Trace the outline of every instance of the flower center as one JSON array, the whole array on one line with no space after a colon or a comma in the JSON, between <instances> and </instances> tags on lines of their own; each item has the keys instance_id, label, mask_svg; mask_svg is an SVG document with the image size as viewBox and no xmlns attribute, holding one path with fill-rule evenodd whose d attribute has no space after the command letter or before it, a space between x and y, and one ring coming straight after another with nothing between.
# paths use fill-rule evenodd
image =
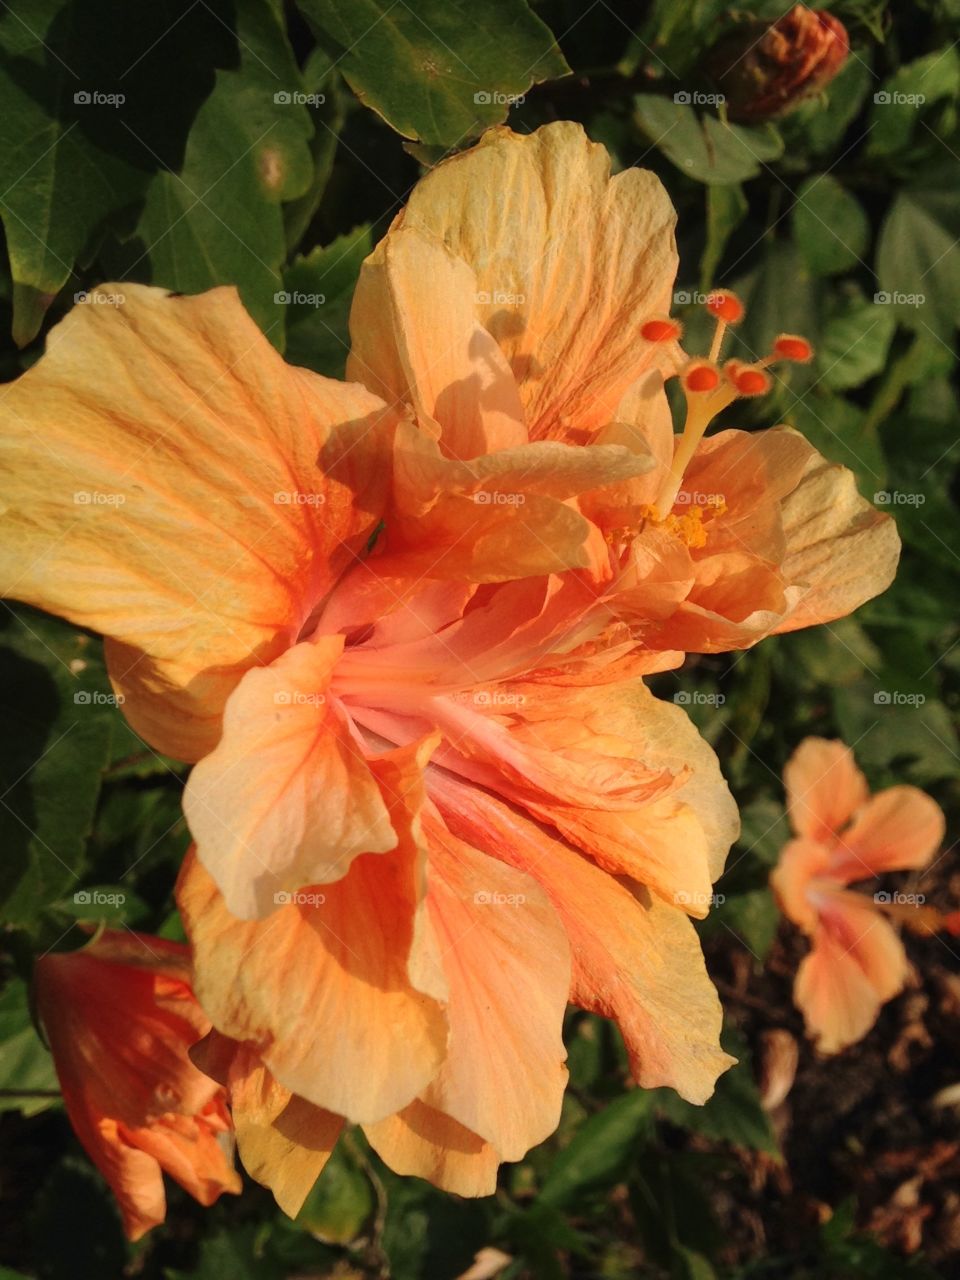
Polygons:
<instances>
[{"instance_id":1,"label":"flower center","mask_svg":"<svg viewBox=\"0 0 960 1280\"><path fill-rule=\"evenodd\" d=\"M719 359L727 328L740 322L746 311L736 295L728 291L716 291L708 296L705 307L715 318L716 325L708 356L689 359L676 374L684 391L686 410L684 425L675 449L672 465L658 504L659 519L663 520L673 507L686 470L711 421L725 408L737 399L754 397L767 393L772 383L767 367L778 361L805 363L812 359L813 347L804 337L788 334L778 336L768 354L752 364L731 358L720 366ZM641 336L650 343L677 342L682 335L682 325L669 316L655 316L641 325Z\"/></svg>"}]
</instances>

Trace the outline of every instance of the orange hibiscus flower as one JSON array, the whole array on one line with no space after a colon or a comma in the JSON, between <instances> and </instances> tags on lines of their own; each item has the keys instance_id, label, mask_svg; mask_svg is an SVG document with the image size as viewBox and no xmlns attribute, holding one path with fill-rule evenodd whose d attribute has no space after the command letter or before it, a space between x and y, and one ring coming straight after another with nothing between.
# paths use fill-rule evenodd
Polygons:
<instances>
[{"instance_id":1,"label":"orange hibiscus flower","mask_svg":"<svg viewBox=\"0 0 960 1280\"><path fill-rule=\"evenodd\" d=\"M0 560L11 593L106 633L109 670L133 725L157 747L196 764L184 800L196 844L177 891L195 953L197 995L219 1034L203 1061L229 1084L243 1160L292 1209L302 1199L344 1120L360 1124L387 1163L467 1194L493 1190L498 1161L517 1158L556 1127L565 1079L561 1022L567 999L620 1022L636 1080L704 1101L729 1060L718 1048L720 1013L688 915L704 915L738 819L713 755L678 708L654 700L638 676L679 663L685 649L720 649L848 612L888 583L898 555L894 525L857 496L852 478L788 431L701 438L718 409L766 385L763 369L716 364L731 299L723 299L711 359L686 362L665 312L674 278L673 208L655 177L634 169L610 179L608 156L573 125L552 125L526 138L501 129L428 175L363 271L354 304L349 385L284 366L226 289L188 299L130 286L120 307L85 304L53 331L48 354L7 392L15 479L4 486L6 524L27 548L26 561ZM679 372L691 409L675 443L662 379ZM683 487L709 483L726 495L705 512ZM46 452L33 472L24 461L39 437Z\"/></svg>"},{"instance_id":2,"label":"orange hibiscus flower","mask_svg":"<svg viewBox=\"0 0 960 1280\"><path fill-rule=\"evenodd\" d=\"M199 1071L188 1058L188 1049L208 1032L210 1025L191 992L188 948L157 938L107 930L82 951L44 954L35 967L36 1005L51 1048L68 1115L78 1138L117 1196L127 1236L134 1241L165 1218L164 1170L203 1205L211 1205L224 1191L240 1192L240 1179L233 1166L231 1125L223 1088Z\"/></svg>"},{"instance_id":3,"label":"orange hibiscus flower","mask_svg":"<svg viewBox=\"0 0 960 1280\"><path fill-rule=\"evenodd\" d=\"M835 1053L861 1039L875 1022L882 1005L901 991L910 969L904 948L887 917L898 918L919 933L951 926L952 917L942 918L931 909L879 890L871 898L848 888L852 883L878 878L889 871L922 869L931 861L943 838L945 825L942 809L928 796L912 786L895 786L870 796L864 776L856 766L852 751L841 742L807 737L784 767L789 819L796 836L785 847L770 880L783 912L809 936L813 945L797 971L793 996L805 1019L807 1031L823 1053Z\"/></svg>"}]
</instances>

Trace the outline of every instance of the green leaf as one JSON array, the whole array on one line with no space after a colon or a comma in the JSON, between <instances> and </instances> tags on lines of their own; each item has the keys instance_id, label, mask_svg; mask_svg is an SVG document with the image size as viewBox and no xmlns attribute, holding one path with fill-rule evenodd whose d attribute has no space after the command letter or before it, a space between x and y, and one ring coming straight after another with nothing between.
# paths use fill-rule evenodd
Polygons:
<instances>
[{"instance_id":1,"label":"green leaf","mask_svg":"<svg viewBox=\"0 0 960 1280\"><path fill-rule=\"evenodd\" d=\"M307 104L314 132L310 145L313 175L310 185L300 197L285 204L283 211L287 246L290 251L299 245L316 213L330 177L345 115L343 86L339 77L331 72L332 62L324 50L315 47L303 68L302 79L307 92L313 100Z\"/></svg>"},{"instance_id":2,"label":"green leaf","mask_svg":"<svg viewBox=\"0 0 960 1280\"><path fill-rule=\"evenodd\" d=\"M128 1261L128 1247L122 1235L119 1210L101 1175L86 1162L67 1158L56 1167L39 1195L34 1220L34 1229L37 1269L44 1280L75 1280L82 1276L111 1277L123 1275ZM240 1272L232 1272L239 1279Z\"/></svg>"},{"instance_id":3,"label":"green leaf","mask_svg":"<svg viewBox=\"0 0 960 1280\"><path fill-rule=\"evenodd\" d=\"M65 624L23 608L17 615L8 610L6 626L0 633L0 711L5 729L0 742L0 790L6 794L0 810L0 840L5 854L0 866L0 903L8 922L31 923L50 900L75 892L84 869L84 855L113 734L120 716L103 669L99 644Z\"/></svg>"},{"instance_id":4,"label":"green leaf","mask_svg":"<svg viewBox=\"0 0 960 1280\"><path fill-rule=\"evenodd\" d=\"M313 131L301 78L277 10L269 0L239 0L236 16L240 65L237 70L218 70L214 90L199 110L188 137L183 165L178 172L162 171L150 183L133 242L125 246L128 267L153 283L192 294L222 284L235 284L246 307L276 347L284 349L283 310L273 299L282 288L281 267L287 253L282 203L305 195L314 179L314 168L308 143Z\"/></svg>"},{"instance_id":5,"label":"green leaf","mask_svg":"<svg viewBox=\"0 0 960 1280\"><path fill-rule=\"evenodd\" d=\"M304 366L330 377L342 378L350 344L348 321L354 291L362 262L373 248L370 226L360 226L325 247L318 246L307 255L296 259L284 272L284 289L287 296L287 358L291 363Z\"/></svg>"},{"instance_id":6,"label":"green leaf","mask_svg":"<svg viewBox=\"0 0 960 1280\"><path fill-rule=\"evenodd\" d=\"M107 223L118 222L141 198L152 173L165 166L179 164L187 127L213 82L212 60L222 58L229 43L228 8L221 0L184 9L180 0L156 0L138 12L136 21L118 21L114 0L14 0L0 8L0 213L5 228L14 284L13 338L21 346L34 338L48 304L69 278L77 261L87 261Z\"/></svg>"},{"instance_id":7,"label":"green leaf","mask_svg":"<svg viewBox=\"0 0 960 1280\"><path fill-rule=\"evenodd\" d=\"M817 351L816 366L824 386L835 391L859 386L885 369L896 320L891 307L876 304L860 296L854 298L826 321Z\"/></svg>"},{"instance_id":8,"label":"green leaf","mask_svg":"<svg viewBox=\"0 0 960 1280\"><path fill-rule=\"evenodd\" d=\"M835 179L827 173L810 177L798 190L792 216L795 239L811 271L816 275L828 275L843 271L861 262L869 244L870 232L868 219L858 201Z\"/></svg>"},{"instance_id":9,"label":"green leaf","mask_svg":"<svg viewBox=\"0 0 960 1280\"><path fill-rule=\"evenodd\" d=\"M342 1144L338 1144L296 1218L298 1224L324 1242L334 1244L348 1244L355 1239L375 1208L375 1197L369 1180L356 1163L348 1158Z\"/></svg>"},{"instance_id":10,"label":"green leaf","mask_svg":"<svg viewBox=\"0 0 960 1280\"><path fill-rule=\"evenodd\" d=\"M539 1203L558 1208L568 1205L576 1199L608 1187L621 1177L643 1138L650 1133L654 1102L654 1092L635 1088L611 1103L584 1123L570 1143L557 1157L540 1192Z\"/></svg>"},{"instance_id":11,"label":"green leaf","mask_svg":"<svg viewBox=\"0 0 960 1280\"><path fill-rule=\"evenodd\" d=\"M840 463L854 472L861 493L872 500L875 493L884 488L887 478L886 461L876 431L864 431L865 413L849 400L831 393L815 390L795 399L785 413L785 420L796 428L830 461ZM848 350L840 361L853 359L854 350ZM819 357L819 368L824 358ZM878 313L882 308L873 308Z\"/></svg>"},{"instance_id":12,"label":"green leaf","mask_svg":"<svg viewBox=\"0 0 960 1280\"><path fill-rule=\"evenodd\" d=\"M928 106L940 100L957 96L960 91L960 57L953 46L937 50L901 67L874 93L867 156L878 157L898 152L907 147L922 114Z\"/></svg>"},{"instance_id":13,"label":"green leaf","mask_svg":"<svg viewBox=\"0 0 960 1280\"><path fill-rule=\"evenodd\" d=\"M783 151L782 139L773 126L747 127L725 123L710 115L699 116L691 105L661 95L644 94L635 96L635 114L640 127L653 144L680 169L694 179L709 184L729 185L756 176L763 165L777 159Z\"/></svg>"},{"instance_id":14,"label":"green leaf","mask_svg":"<svg viewBox=\"0 0 960 1280\"><path fill-rule=\"evenodd\" d=\"M422 0L414 6L383 0L299 0L299 6L361 102L381 115L393 129L409 139L452 149L506 118L510 105L535 83L569 74L569 68L548 27L532 13L525 0L486 0L480 21L472 0Z\"/></svg>"},{"instance_id":15,"label":"green leaf","mask_svg":"<svg viewBox=\"0 0 960 1280\"><path fill-rule=\"evenodd\" d=\"M99 884L84 887L74 892L71 896L51 904L53 909L73 919L96 924L104 923L112 927L118 927L124 924L134 927L143 922L150 913L150 907L126 885Z\"/></svg>"},{"instance_id":16,"label":"green leaf","mask_svg":"<svg viewBox=\"0 0 960 1280\"><path fill-rule=\"evenodd\" d=\"M266 1254L260 1243L261 1232L259 1223L236 1224L201 1238L199 1262L189 1272L169 1270L165 1272L166 1280L236 1280L284 1280L288 1273L286 1267L278 1260Z\"/></svg>"},{"instance_id":17,"label":"green leaf","mask_svg":"<svg viewBox=\"0 0 960 1280\"><path fill-rule=\"evenodd\" d=\"M930 330L949 345L954 328L960 323L960 181L955 166L951 165L928 175L925 185L904 189L896 196L880 232L877 250L877 270L881 291L877 299L888 305L903 324L919 331Z\"/></svg>"},{"instance_id":18,"label":"green leaf","mask_svg":"<svg viewBox=\"0 0 960 1280\"><path fill-rule=\"evenodd\" d=\"M779 1155L779 1148L769 1118L760 1105L759 1095L749 1063L745 1042L728 1029L723 1036L723 1047L739 1059L738 1063L719 1078L714 1094L704 1105L696 1106L686 1102L670 1089L656 1090L658 1111L675 1124L713 1139L728 1142L734 1146Z\"/></svg>"},{"instance_id":19,"label":"green leaf","mask_svg":"<svg viewBox=\"0 0 960 1280\"><path fill-rule=\"evenodd\" d=\"M0 10L0 214L4 225L14 284L14 340L22 347L37 334L48 302L66 282L86 242L109 211L134 199L145 179L108 148L100 149L80 121L117 108L105 105L74 103L74 92L85 92L75 72L58 55L64 40L63 25L82 20L73 5L61 0L15 0Z\"/></svg>"},{"instance_id":20,"label":"green leaf","mask_svg":"<svg viewBox=\"0 0 960 1280\"><path fill-rule=\"evenodd\" d=\"M12 1090L23 1090L25 1095L37 1092L60 1093L51 1055L42 1043L32 1022L26 983L20 978L10 977L0 994L0 1088L8 1093ZM3 1096L0 1100L0 1110L17 1109L30 1116L57 1104L57 1097Z\"/></svg>"},{"instance_id":21,"label":"green leaf","mask_svg":"<svg viewBox=\"0 0 960 1280\"><path fill-rule=\"evenodd\" d=\"M714 283L717 268L730 237L746 216L748 209L748 204L739 183L726 186L716 185L708 186L706 192L706 220L707 224L706 243L700 265L701 289L706 293Z\"/></svg>"},{"instance_id":22,"label":"green leaf","mask_svg":"<svg viewBox=\"0 0 960 1280\"><path fill-rule=\"evenodd\" d=\"M793 153L795 145L819 155L836 149L876 82L870 68L872 57L870 50L865 47L854 50L844 67L826 90L815 99L802 104L782 125L788 144L788 153Z\"/></svg>"},{"instance_id":23,"label":"green leaf","mask_svg":"<svg viewBox=\"0 0 960 1280\"><path fill-rule=\"evenodd\" d=\"M718 887L717 905L703 922L699 931L702 937L719 937L727 947L739 939L759 963L764 961L772 945L779 926L780 915L770 890L765 887L727 894L722 882Z\"/></svg>"},{"instance_id":24,"label":"green leaf","mask_svg":"<svg viewBox=\"0 0 960 1280\"><path fill-rule=\"evenodd\" d=\"M491 1226L488 1202L482 1200L459 1201L414 1178L402 1179L385 1171L380 1175L387 1192L387 1208L381 1241L382 1249L389 1261L391 1280L421 1280L429 1276L457 1276L471 1265L475 1254L489 1239Z\"/></svg>"}]
</instances>

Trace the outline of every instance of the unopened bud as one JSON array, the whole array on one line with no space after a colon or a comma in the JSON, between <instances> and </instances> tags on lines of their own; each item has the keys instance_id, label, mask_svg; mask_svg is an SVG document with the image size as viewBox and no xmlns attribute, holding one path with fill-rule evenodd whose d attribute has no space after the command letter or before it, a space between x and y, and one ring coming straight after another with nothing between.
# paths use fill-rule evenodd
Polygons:
<instances>
[{"instance_id":1,"label":"unopened bud","mask_svg":"<svg viewBox=\"0 0 960 1280\"><path fill-rule=\"evenodd\" d=\"M720 40L705 57L704 68L724 94L729 119L742 122L759 122L788 114L804 101L820 92L840 71L849 53L849 39L844 25L829 13L798 4L774 24L752 21L744 22Z\"/></svg>"}]
</instances>

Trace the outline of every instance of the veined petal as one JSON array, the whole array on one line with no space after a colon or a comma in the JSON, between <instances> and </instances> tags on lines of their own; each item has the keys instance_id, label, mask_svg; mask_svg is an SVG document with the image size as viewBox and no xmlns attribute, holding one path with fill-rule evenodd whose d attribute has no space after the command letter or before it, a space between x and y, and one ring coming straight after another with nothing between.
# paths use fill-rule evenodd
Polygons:
<instances>
[{"instance_id":1,"label":"veined petal","mask_svg":"<svg viewBox=\"0 0 960 1280\"><path fill-rule=\"evenodd\" d=\"M343 1118L316 1106L281 1086L248 1045L235 1045L226 1080L240 1158L249 1175L272 1191L279 1207L292 1218L296 1216L334 1149L344 1124Z\"/></svg>"},{"instance_id":2,"label":"veined petal","mask_svg":"<svg viewBox=\"0 0 960 1280\"><path fill-rule=\"evenodd\" d=\"M620 445L581 447L546 441L505 449L465 461L443 456L439 444L407 423L398 430L394 466L393 508L388 516L381 572L401 576L441 577L474 582L498 582L578 568L588 570L599 579L610 577L609 552L598 527L585 517L572 500L604 486L648 471L652 459Z\"/></svg>"},{"instance_id":3,"label":"veined petal","mask_svg":"<svg viewBox=\"0 0 960 1280\"><path fill-rule=\"evenodd\" d=\"M445 1191L468 1197L491 1195L496 1189L498 1167L501 1159L491 1145L447 1115L416 1099L400 1112L374 1124L364 1126L364 1132L372 1147L390 1168L398 1174L423 1178Z\"/></svg>"},{"instance_id":4,"label":"veined petal","mask_svg":"<svg viewBox=\"0 0 960 1280\"><path fill-rule=\"evenodd\" d=\"M245 920L267 915L291 892L302 887L335 881L346 875L357 855L391 850L398 842L379 786L335 699L327 696L331 673L344 648L342 636L323 636L287 650L272 665L247 672L227 703L222 737L217 747L194 768L184 794L184 809L201 860L223 893L226 910Z\"/></svg>"},{"instance_id":5,"label":"veined petal","mask_svg":"<svg viewBox=\"0 0 960 1280\"><path fill-rule=\"evenodd\" d=\"M430 850L428 907L449 989L448 1012L450 1035L447 1054L437 1075L421 1094L421 1100L491 1144L502 1159L518 1160L557 1128L567 1075L561 1030L570 983L570 950L563 928L546 895L534 879L452 836L438 817L427 815L425 829Z\"/></svg>"},{"instance_id":6,"label":"veined petal","mask_svg":"<svg viewBox=\"0 0 960 1280\"><path fill-rule=\"evenodd\" d=\"M197 995L216 1028L226 1036L249 1043L278 1082L304 1099L358 1124L378 1120L406 1106L437 1075L447 1046L447 1024L441 1004L447 995L439 953L424 916L424 848L419 823L423 768L429 744L417 743L371 761L400 841L390 853L357 857L342 881L306 889L265 919L249 922L230 916L212 879L193 855L187 857L178 886L178 901L194 951Z\"/></svg>"},{"instance_id":7,"label":"veined petal","mask_svg":"<svg viewBox=\"0 0 960 1280\"><path fill-rule=\"evenodd\" d=\"M653 174L633 167L611 178L609 156L603 147L589 141L580 125L561 121L524 136L502 128L487 131L476 147L437 166L418 183L393 228L412 228L439 241L473 269L481 298L480 318L506 355L518 384L531 439L574 439L579 443L612 419L624 393L648 368L671 368L677 357L674 344L651 344L642 339L639 328L651 315L668 310L677 261L673 232L675 214L665 190Z\"/></svg>"},{"instance_id":8,"label":"veined petal","mask_svg":"<svg viewBox=\"0 0 960 1280\"><path fill-rule=\"evenodd\" d=\"M786 632L845 616L887 588L894 577L900 553L900 542L895 522L860 496L853 474L845 468L831 464L814 452L797 487L782 502L783 527L786 539L786 553L781 570L786 580L802 588L802 596L775 631Z\"/></svg>"},{"instance_id":9,"label":"veined petal","mask_svg":"<svg viewBox=\"0 0 960 1280\"><path fill-rule=\"evenodd\" d=\"M587 688L556 688L547 683L507 683L485 696L489 704L471 709L443 700L450 714L437 722L448 729L452 746L440 751L437 761L496 792L554 828L608 871L634 879L698 917L706 914L712 885L739 830L737 811L712 750L701 738L682 709L654 698L642 681L634 679Z\"/></svg>"},{"instance_id":10,"label":"veined petal","mask_svg":"<svg viewBox=\"0 0 960 1280\"><path fill-rule=\"evenodd\" d=\"M287 366L226 287L192 298L127 283L103 288L126 299L115 306L98 299L76 307L50 333L46 355L3 391L0 456L0 591L105 634L110 672L132 726L157 748L183 760L196 760L217 742L224 702L246 669L270 660L294 641L306 617L365 543L381 514L389 475L390 424L378 399L366 391Z\"/></svg>"},{"instance_id":11,"label":"veined petal","mask_svg":"<svg viewBox=\"0 0 960 1280\"><path fill-rule=\"evenodd\" d=\"M840 741L809 737L802 741L785 765L783 774L790 823L798 835L828 846L855 812L866 802L869 794L866 779L856 765L852 750Z\"/></svg>"},{"instance_id":12,"label":"veined petal","mask_svg":"<svg viewBox=\"0 0 960 1280\"><path fill-rule=\"evenodd\" d=\"M634 1077L642 1087L671 1086L691 1102L703 1102L711 1095L717 1077L734 1062L718 1045L723 1012L715 991L708 978L695 928L681 909L666 905L640 888L633 890L494 797L432 770L428 786L449 827L465 840L533 877L545 889L568 935L573 962L570 999L583 1008L616 1019L624 1037Z\"/></svg>"},{"instance_id":13,"label":"veined petal","mask_svg":"<svg viewBox=\"0 0 960 1280\"><path fill-rule=\"evenodd\" d=\"M412 230L397 230L385 237L363 265L351 309L351 349L346 376L362 383L389 403L409 403L423 425L437 424L441 430L440 441L445 455L463 460L527 442L523 410L513 374L500 348L478 319L477 284L471 268L442 245Z\"/></svg>"}]
</instances>

